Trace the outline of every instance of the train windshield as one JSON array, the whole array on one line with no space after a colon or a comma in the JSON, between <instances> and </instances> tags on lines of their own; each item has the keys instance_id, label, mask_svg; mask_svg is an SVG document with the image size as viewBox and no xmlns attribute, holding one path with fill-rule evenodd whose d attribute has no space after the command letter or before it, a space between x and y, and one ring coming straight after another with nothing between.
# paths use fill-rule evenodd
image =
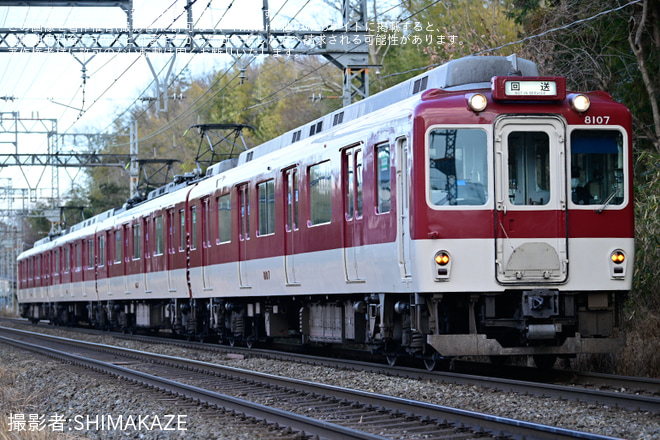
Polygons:
<instances>
[{"instance_id":1,"label":"train windshield","mask_svg":"<svg viewBox=\"0 0 660 440\"><path fill-rule=\"evenodd\" d=\"M574 130L571 134L571 196L573 203L580 205L601 205L605 203L609 205L621 205L624 201L623 178L623 137L620 131L614 130Z\"/></svg>"},{"instance_id":2,"label":"train windshield","mask_svg":"<svg viewBox=\"0 0 660 440\"><path fill-rule=\"evenodd\" d=\"M469 128L459 129L454 128L448 129L439 128L431 131L428 138L429 158L429 199L434 206L477 206L486 205L488 198L488 151L486 130Z\"/></svg>"}]
</instances>

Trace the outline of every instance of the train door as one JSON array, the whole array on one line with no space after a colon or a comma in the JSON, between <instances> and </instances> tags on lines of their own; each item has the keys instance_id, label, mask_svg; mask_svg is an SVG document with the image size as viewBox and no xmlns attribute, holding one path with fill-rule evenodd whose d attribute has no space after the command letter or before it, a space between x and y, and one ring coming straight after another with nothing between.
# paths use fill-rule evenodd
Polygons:
<instances>
[{"instance_id":1,"label":"train door","mask_svg":"<svg viewBox=\"0 0 660 440\"><path fill-rule=\"evenodd\" d=\"M152 221L150 216L144 216L141 221L143 233L142 242L143 240L143 266L142 271L144 275L144 289L145 293L151 293L151 283L156 271L152 253Z\"/></svg>"},{"instance_id":2,"label":"train door","mask_svg":"<svg viewBox=\"0 0 660 440\"><path fill-rule=\"evenodd\" d=\"M399 258L399 264L402 278L410 278L412 275L411 271L410 248L411 243L410 236L409 195L410 181L408 157L408 146L407 137L397 139L396 144L396 153L397 167L396 171L397 209L398 248Z\"/></svg>"},{"instance_id":3,"label":"train door","mask_svg":"<svg viewBox=\"0 0 660 440\"><path fill-rule=\"evenodd\" d=\"M360 266L365 264L364 246L363 234L364 230L363 207L363 180L362 176L363 168L363 146L360 144L343 151L342 168L342 180L344 213L343 234L344 240L343 247L345 275L348 282L361 282L365 281L360 274Z\"/></svg>"},{"instance_id":4,"label":"train door","mask_svg":"<svg viewBox=\"0 0 660 440\"><path fill-rule=\"evenodd\" d=\"M285 188L284 192L286 212L285 227L284 233L285 239L285 256L284 260L286 283L288 285L300 285L296 275L295 264L296 243L299 232L299 201L298 178L297 168L293 167L283 171L283 179Z\"/></svg>"},{"instance_id":5,"label":"train door","mask_svg":"<svg viewBox=\"0 0 660 440\"><path fill-rule=\"evenodd\" d=\"M132 293L131 288L129 282L129 266L131 259L132 252L130 252L129 241L130 228L129 224L124 224L122 227L123 230L122 235L123 239L122 241L123 247L122 251L123 261L122 260L123 268L124 294L128 294Z\"/></svg>"},{"instance_id":6,"label":"train door","mask_svg":"<svg viewBox=\"0 0 660 440\"><path fill-rule=\"evenodd\" d=\"M496 227L496 275L498 282L506 284L525 283L558 283L566 281L568 269L566 211L566 190L565 131L564 123L558 118L528 118L502 118L496 122L494 135L495 145Z\"/></svg>"},{"instance_id":7,"label":"train door","mask_svg":"<svg viewBox=\"0 0 660 440\"><path fill-rule=\"evenodd\" d=\"M179 247L184 246L183 240L185 240L185 225L177 227L177 223L175 223L175 209L169 209L167 212L167 252L165 270L167 272L168 292L175 292L176 288L173 284L173 270L175 266L175 259L177 251L176 248L175 233L179 228L181 237L179 237ZM185 222L185 211L181 211L180 223Z\"/></svg>"},{"instance_id":8,"label":"train door","mask_svg":"<svg viewBox=\"0 0 660 440\"><path fill-rule=\"evenodd\" d=\"M211 222L210 199L206 198L202 200L202 215L201 219L202 225L202 244L201 248L202 256L202 261L201 268L203 288L205 290L213 290L211 279L211 270L209 266L211 263L211 255L212 251L211 242Z\"/></svg>"},{"instance_id":9,"label":"train door","mask_svg":"<svg viewBox=\"0 0 660 440\"><path fill-rule=\"evenodd\" d=\"M250 237L250 223L249 219L250 215L249 202L249 188L248 184L244 184L237 187L239 209L237 210L239 225L238 232L239 236L238 251L238 266L239 284L240 288L250 288L245 265L245 262L247 258L247 250Z\"/></svg>"},{"instance_id":10,"label":"train door","mask_svg":"<svg viewBox=\"0 0 660 440\"><path fill-rule=\"evenodd\" d=\"M109 280L110 272L109 273L110 258L108 254L107 247L112 242L108 241L110 236L108 231L100 231L97 236L98 246L97 276L97 292L102 292L104 295L110 292Z\"/></svg>"}]
</instances>

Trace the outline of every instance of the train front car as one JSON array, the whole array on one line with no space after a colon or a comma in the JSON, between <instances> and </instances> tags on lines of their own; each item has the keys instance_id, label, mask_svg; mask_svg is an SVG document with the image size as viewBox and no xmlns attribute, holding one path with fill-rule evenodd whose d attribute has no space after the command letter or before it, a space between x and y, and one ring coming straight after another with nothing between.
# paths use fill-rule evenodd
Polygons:
<instances>
[{"instance_id":1,"label":"train front car","mask_svg":"<svg viewBox=\"0 0 660 440\"><path fill-rule=\"evenodd\" d=\"M444 356L475 355L534 355L537 365L553 364L557 356L617 351L625 340L619 332L622 305L632 281L633 225L631 118L627 109L603 92L580 94L567 92L564 77L539 77L533 64L520 60L521 76L494 75L488 85L477 81L491 68L485 59L483 69L476 58L459 65L448 75L463 80L474 76L477 83L425 91L415 111L411 179L411 278L420 284L409 305L411 333L426 334L427 343Z\"/></svg>"}]
</instances>

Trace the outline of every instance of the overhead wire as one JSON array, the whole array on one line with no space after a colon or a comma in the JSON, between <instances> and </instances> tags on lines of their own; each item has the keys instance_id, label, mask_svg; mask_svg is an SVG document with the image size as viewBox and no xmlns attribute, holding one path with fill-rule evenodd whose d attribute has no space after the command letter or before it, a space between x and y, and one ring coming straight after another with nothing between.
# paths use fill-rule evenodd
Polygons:
<instances>
[{"instance_id":1,"label":"overhead wire","mask_svg":"<svg viewBox=\"0 0 660 440\"><path fill-rule=\"evenodd\" d=\"M117 77L113 81L93 102L83 113L83 115L107 93L119 80L122 76L126 74L130 68L134 66L142 55L140 55ZM168 11L176 4L178 0L174 0L165 10L148 25L146 29L150 27L155 23ZM184 7L184 11L177 16L165 29L169 29L186 11ZM81 114L65 131L66 132L72 129L74 125L78 122L82 116ZM191 7L196 1L198 0L192 0ZM153 79L148 87L149 87L154 83ZM140 98L137 98L132 102L135 103ZM111 123L111 125L114 124L116 120Z\"/></svg>"},{"instance_id":2,"label":"overhead wire","mask_svg":"<svg viewBox=\"0 0 660 440\"><path fill-rule=\"evenodd\" d=\"M641 2L645 0L633 0L618 7L602 11L592 16L582 19L574 21L565 25L546 30L538 34L533 35L511 42L506 43L496 47L482 50L473 54L473 56L477 56L496 51L504 48L547 35L551 33L570 28L570 27L590 21L607 14L618 11L634 4ZM444 62L439 62L420 67L407 70L402 72L398 72L383 76L379 80L383 80L391 77L403 75L419 71L427 70L434 67L440 66ZM412 15L401 20L405 21L421 12L420 10Z\"/></svg>"},{"instance_id":3,"label":"overhead wire","mask_svg":"<svg viewBox=\"0 0 660 440\"><path fill-rule=\"evenodd\" d=\"M172 128L182 119L189 116L194 112L203 111L207 105L210 107L209 102L222 91L224 91L229 83L217 91L198 106L195 105L207 95L220 80L224 78L227 74L237 63L240 58L239 56L234 63L230 66L221 77L217 78L211 86L186 109L166 124L162 126L150 133L138 139L138 142L147 140L165 132ZM295 18L309 2L308 0L289 21L287 25L291 23ZM214 28L218 26L234 2L232 1L229 6ZM137 119L147 112L150 106L148 106L142 111L134 117ZM270 18L273 19L281 12L286 3ZM172 84L190 63L192 59L188 63L172 81ZM128 144L115 144L110 147L116 147L125 146ZM119 119L117 117L113 123ZM250 60L249 64L254 60ZM200 22L198 18L197 23ZM206 6L209 7L210 3ZM128 111L127 109L124 113Z\"/></svg>"}]
</instances>

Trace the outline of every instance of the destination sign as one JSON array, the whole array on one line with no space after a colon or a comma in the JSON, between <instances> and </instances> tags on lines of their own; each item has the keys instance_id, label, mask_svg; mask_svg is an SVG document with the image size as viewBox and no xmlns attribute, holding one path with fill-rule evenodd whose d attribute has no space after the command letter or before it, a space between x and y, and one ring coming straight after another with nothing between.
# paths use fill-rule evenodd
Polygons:
<instances>
[{"instance_id":1,"label":"destination sign","mask_svg":"<svg viewBox=\"0 0 660 440\"><path fill-rule=\"evenodd\" d=\"M557 96L557 87L555 81L505 81L505 92L507 96Z\"/></svg>"},{"instance_id":2,"label":"destination sign","mask_svg":"<svg viewBox=\"0 0 660 440\"><path fill-rule=\"evenodd\" d=\"M566 85L565 78L561 77L519 77L508 76L504 77L493 77L491 83L493 94L493 98L497 100L563 100L566 95Z\"/></svg>"}]
</instances>

